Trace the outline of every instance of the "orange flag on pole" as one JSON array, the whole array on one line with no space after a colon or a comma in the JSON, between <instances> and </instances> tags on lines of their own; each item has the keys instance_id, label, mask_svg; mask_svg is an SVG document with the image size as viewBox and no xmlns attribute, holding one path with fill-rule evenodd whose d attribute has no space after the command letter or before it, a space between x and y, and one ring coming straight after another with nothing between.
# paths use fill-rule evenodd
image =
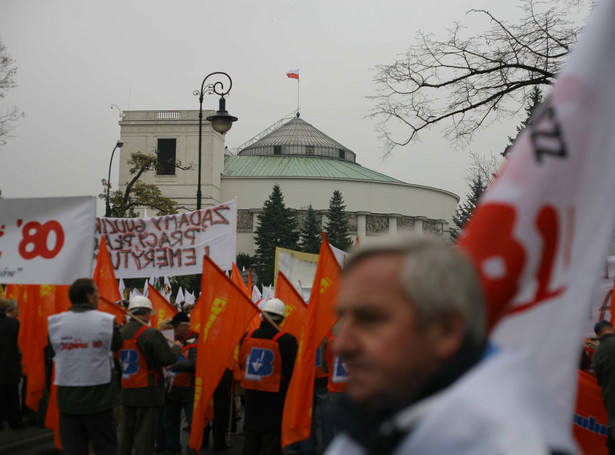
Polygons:
<instances>
[{"instance_id":1,"label":"orange flag on pole","mask_svg":"<svg viewBox=\"0 0 615 455\"><path fill-rule=\"evenodd\" d=\"M339 289L340 275L340 267L323 233L323 238L317 267L308 307L306 321L301 335L293 373L289 386L285 403L282 426L282 446L284 447L294 442L300 441L308 438L310 434L313 393L305 393L313 389L316 357L317 350L327 333L333 326L337 319L334 307Z\"/></svg>"},{"instance_id":2,"label":"orange flag on pole","mask_svg":"<svg viewBox=\"0 0 615 455\"><path fill-rule=\"evenodd\" d=\"M283 301L286 306L286 318L280 326L285 332L291 333L299 341L308 312L306 303L286 276L281 271L278 274L276 289L276 297Z\"/></svg>"},{"instance_id":3,"label":"orange flag on pole","mask_svg":"<svg viewBox=\"0 0 615 455\"><path fill-rule=\"evenodd\" d=\"M116 302L123 299L119 290L119 286L114 274L114 272L110 257L106 246L105 237L102 235L93 278L97 284L100 295L112 302Z\"/></svg>"},{"instance_id":4,"label":"orange flag on pole","mask_svg":"<svg viewBox=\"0 0 615 455\"><path fill-rule=\"evenodd\" d=\"M98 310L116 315L116 323L121 324L122 320L126 313L122 308L114 303L123 299L119 290L119 286L114 274L112 263L106 246L105 237L102 235L93 278L96 283L101 297Z\"/></svg>"},{"instance_id":5,"label":"orange flag on pole","mask_svg":"<svg viewBox=\"0 0 615 455\"><path fill-rule=\"evenodd\" d=\"M219 269L209 257L204 256L201 294L194 308L200 307L197 316L199 320L197 326L201 327L198 344L196 369L195 374L196 380L194 400L194 407L189 446L198 452L202 444L203 430L208 420L206 413L207 406L227 366L235 348L239 342L250 320L258 313L258 309L238 286L229 279L223 271ZM193 311L191 319L196 318Z\"/></svg>"},{"instance_id":6,"label":"orange flag on pole","mask_svg":"<svg viewBox=\"0 0 615 455\"><path fill-rule=\"evenodd\" d=\"M232 268L231 279L239 288L243 290L247 297L251 300L251 292L247 289L240 272L235 263L232 263Z\"/></svg>"},{"instance_id":7,"label":"orange flag on pole","mask_svg":"<svg viewBox=\"0 0 615 455\"><path fill-rule=\"evenodd\" d=\"M160 322L166 319L171 318L178 313L177 309L169 302L164 297L151 283L148 283L149 293L148 295L154 310L149 321L151 326L160 329Z\"/></svg>"}]
</instances>

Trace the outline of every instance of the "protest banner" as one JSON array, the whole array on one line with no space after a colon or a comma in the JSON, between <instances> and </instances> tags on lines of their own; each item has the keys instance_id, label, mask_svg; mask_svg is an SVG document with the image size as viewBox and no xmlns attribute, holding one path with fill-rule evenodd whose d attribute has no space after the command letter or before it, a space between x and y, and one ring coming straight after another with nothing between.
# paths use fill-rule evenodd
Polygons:
<instances>
[{"instance_id":1,"label":"protest banner","mask_svg":"<svg viewBox=\"0 0 615 455\"><path fill-rule=\"evenodd\" d=\"M486 296L491 339L495 345L530 353L533 368L544 386L546 403L558 405L561 428L569 428L577 386L577 367L583 340L583 326L606 255L610 249L615 218L611 197L615 190L615 180L612 175L615 164L615 132L612 126L615 116L615 93L613 82L615 71L615 30L611 24L615 13L615 2L600 3L559 75L547 100L533 113L532 121L517 138L509 153L509 158L490 189L482 196L458 244L468 253L477 267Z\"/></svg>"},{"instance_id":2,"label":"protest banner","mask_svg":"<svg viewBox=\"0 0 615 455\"><path fill-rule=\"evenodd\" d=\"M201 273L203 262L203 255L208 255L222 270L230 270L236 255L236 224L237 218L236 199L219 205L185 213L147 218L114 218L98 217L96 221L94 258L96 257L101 236L105 237L116 278L147 278L153 276L175 276Z\"/></svg>"},{"instance_id":3,"label":"protest banner","mask_svg":"<svg viewBox=\"0 0 615 455\"><path fill-rule=\"evenodd\" d=\"M94 244L93 226L95 219L96 202L94 197L67 197L56 198L0 199L0 282L16 284L39 284L68 285L78 278L90 275L92 268L91 250Z\"/></svg>"}]
</instances>

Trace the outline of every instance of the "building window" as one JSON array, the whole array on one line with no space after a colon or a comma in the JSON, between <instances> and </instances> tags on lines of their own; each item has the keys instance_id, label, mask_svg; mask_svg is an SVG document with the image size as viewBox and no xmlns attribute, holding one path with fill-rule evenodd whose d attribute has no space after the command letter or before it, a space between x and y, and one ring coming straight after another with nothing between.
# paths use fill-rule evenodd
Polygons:
<instances>
[{"instance_id":1,"label":"building window","mask_svg":"<svg viewBox=\"0 0 615 455\"><path fill-rule=\"evenodd\" d=\"M314 146L306 146L306 155L314 155Z\"/></svg>"},{"instance_id":2,"label":"building window","mask_svg":"<svg viewBox=\"0 0 615 455\"><path fill-rule=\"evenodd\" d=\"M157 156L159 163L157 170L157 175L175 175L176 147L176 139L158 139Z\"/></svg>"},{"instance_id":3,"label":"building window","mask_svg":"<svg viewBox=\"0 0 615 455\"><path fill-rule=\"evenodd\" d=\"M281 155L281 151L282 147L278 145L276 146L274 146L274 155Z\"/></svg>"},{"instance_id":4,"label":"building window","mask_svg":"<svg viewBox=\"0 0 615 455\"><path fill-rule=\"evenodd\" d=\"M343 160L345 159L345 151L343 149L339 149L339 158Z\"/></svg>"}]
</instances>

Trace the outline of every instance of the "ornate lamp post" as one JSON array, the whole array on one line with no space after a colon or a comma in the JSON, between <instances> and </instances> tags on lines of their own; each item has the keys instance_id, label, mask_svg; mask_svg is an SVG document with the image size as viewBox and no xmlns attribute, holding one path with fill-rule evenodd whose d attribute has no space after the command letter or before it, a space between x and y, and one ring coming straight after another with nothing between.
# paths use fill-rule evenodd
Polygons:
<instances>
[{"instance_id":1,"label":"ornate lamp post","mask_svg":"<svg viewBox=\"0 0 615 455\"><path fill-rule=\"evenodd\" d=\"M197 192L196 196L197 200L197 209L201 209L202 192L201 191L202 149L202 121L203 99L205 94L216 94L220 96L219 104L219 108L214 115L205 118L212 123L212 128L220 134L224 134L231 129L232 125L238 118L230 115L226 110L225 105L225 100L224 96L228 94L232 87L232 80L228 74L223 72L212 72L203 79L200 91L196 90L192 93L199 98L199 131L198 154L198 177ZM223 82L219 81L205 85L208 78L214 75L222 75L229 79L228 90L224 90L224 86Z\"/></svg>"},{"instance_id":2,"label":"ornate lamp post","mask_svg":"<svg viewBox=\"0 0 615 455\"><path fill-rule=\"evenodd\" d=\"M118 140L112 152L109 165L108 178L107 183L106 206L106 210L105 214L106 218L111 216L110 197L110 180L111 168L114 155L116 148L120 148L124 145L122 141Z\"/></svg>"}]
</instances>

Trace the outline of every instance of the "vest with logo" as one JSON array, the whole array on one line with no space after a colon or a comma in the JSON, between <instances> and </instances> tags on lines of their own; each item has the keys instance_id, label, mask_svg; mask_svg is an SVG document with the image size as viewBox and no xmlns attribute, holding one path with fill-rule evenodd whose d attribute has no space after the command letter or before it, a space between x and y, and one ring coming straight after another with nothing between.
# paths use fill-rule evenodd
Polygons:
<instances>
[{"instance_id":1,"label":"vest with logo","mask_svg":"<svg viewBox=\"0 0 615 455\"><path fill-rule=\"evenodd\" d=\"M190 349L196 349L198 345L198 341L197 340L198 334L191 330L180 340L179 340L182 344L182 355L178 361L184 360L188 358ZM195 374L187 372L178 372L175 377L173 381L173 387L194 387L194 382Z\"/></svg>"},{"instance_id":2,"label":"vest with logo","mask_svg":"<svg viewBox=\"0 0 615 455\"><path fill-rule=\"evenodd\" d=\"M335 355L332 351L333 336L331 332L327 336L327 341L325 353L325 359L328 371L328 375L327 388L329 392L343 392L346 390L348 379L347 373L341 356Z\"/></svg>"},{"instance_id":3,"label":"vest with logo","mask_svg":"<svg viewBox=\"0 0 615 455\"><path fill-rule=\"evenodd\" d=\"M55 384L59 386L90 386L106 384L111 381L112 358L111 347L113 335L114 316L99 311L91 310L81 312L69 311L48 317L48 334L50 342L55 354L54 358L55 366Z\"/></svg>"},{"instance_id":4,"label":"vest with logo","mask_svg":"<svg viewBox=\"0 0 615 455\"><path fill-rule=\"evenodd\" d=\"M154 380L157 382L161 372L158 370L150 370L147 365L146 361L137 343L139 336L150 326L142 326L135 334L133 338L123 340L123 348L119 351L119 360L122 374L121 381L122 388L144 388L149 386L149 376L154 374Z\"/></svg>"},{"instance_id":5,"label":"vest with logo","mask_svg":"<svg viewBox=\"0 0 615 455\"><path fill-rule=\"evenodd\" d=\"M277 393L280 389L280 384L282 376L282 362L279 347L277 341L285 332L279 332L271 339L252 338L253 330L247 334L241 346L239 356L240 365L244 368L243 378L241 382L241 386L246 389Z\"/></svg>"}]
</instances>

